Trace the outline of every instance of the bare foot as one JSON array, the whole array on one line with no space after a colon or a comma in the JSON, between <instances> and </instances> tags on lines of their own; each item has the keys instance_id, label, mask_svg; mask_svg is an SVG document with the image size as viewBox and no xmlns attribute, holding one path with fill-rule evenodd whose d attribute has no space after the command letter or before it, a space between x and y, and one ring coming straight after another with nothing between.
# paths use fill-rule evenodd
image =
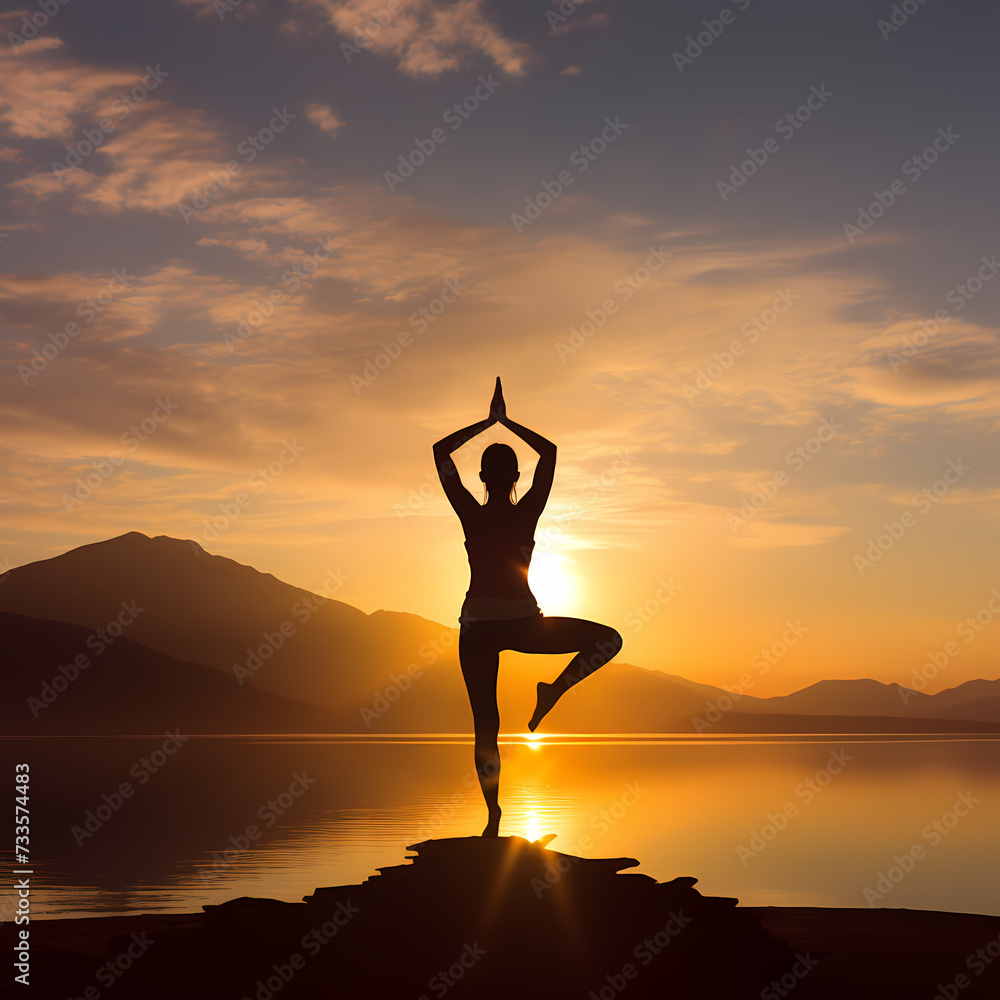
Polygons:
<instances>
[{"instance_id":1,"label":"bare foot","mask_svg":"<svg viewBox=\"0 0 1000 1000\"><path fill-rule=\"evenodd\" d=\"M529 731L534 732L542 720L557 702L560 695L555 686L540 681L537 685L537 699L534 713L528 724Z\"/></svg>"},{"instance_id":2,"label":"bare foot","mask_svg":"<svg viewBox=\"0 0 1000 1000\"><path fill-rule=\"evenodd\" d=\"M482 837L499 837L499 827L502 811L499 807L490 810L488 822L482 833Z\"/></svg>"}]
</instances>

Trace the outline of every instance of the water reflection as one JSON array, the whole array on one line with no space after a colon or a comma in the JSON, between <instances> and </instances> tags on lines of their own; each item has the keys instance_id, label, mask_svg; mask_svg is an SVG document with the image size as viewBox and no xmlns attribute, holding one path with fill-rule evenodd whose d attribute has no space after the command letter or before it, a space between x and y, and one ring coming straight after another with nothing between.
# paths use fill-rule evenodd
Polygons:
<instances>
[{"instance_id":1,"label":"water reflection","mask_svg":"<svg viewBox=\"0 0 1000 1000\"><path fill-rule=\"evenodd\" d=\"M502 795L504 814L501 832L505 835L515 835L534 841L578 823L584 808L583 798L576 796L560 795L549 787L518 784L505 788Z\"/></svg>"},{"instance_id":2,"label":"water reflection","mask_svg":"<svg viewBox=\"0 0 1000 1000\"><path fill-rule=\"evenodd\" d=\"M639 857L642 871L661 880L693 874L704 892L739 897L745 905L866 905L865 892L916 844L925 855L900 881L891 883L878 905L1000 913L1000 876L992 862L1000 809L1000 742L978 738L674 738L511 737L502 744L504 832L533 839L556 833L552 848L592 856ZM404 862L406 846L431 837L470 836L481 830L485 816L467 736L437 733L424 738L191 738L168 764L142 784L131 776L133 764L163 739L1 741L4 764L28 759L33 773L32 818L36 915L44 917L137 911L187 912L243 894L296 900L321 885L358 883L381 867ZM950 826L948 818L962 794L975 800ZM132 795L118 803L116 791L131 781ZM14 901L0 898L0 916Z\"/></svg>"}]
</instances>

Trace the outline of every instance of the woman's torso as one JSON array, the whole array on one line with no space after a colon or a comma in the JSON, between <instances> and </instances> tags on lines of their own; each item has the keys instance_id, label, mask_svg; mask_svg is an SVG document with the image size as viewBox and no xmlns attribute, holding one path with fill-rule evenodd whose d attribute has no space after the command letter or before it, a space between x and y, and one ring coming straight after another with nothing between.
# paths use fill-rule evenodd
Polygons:
<instances>
[{"instance_id":1,"label":"woman's torso","mask_svg":"<svg viewBox=\"0 0 1000 1000\"><path fill-rule=\"evenodd\" d=\"M463 521L466 537L465 543L470 565L470 583L467 597L474 598L534 599L528 584L528 571L534 546L534 533L538 515L519 505L510 503L509 507L490 508L488 504L481 506Z\"/></svg>"}]
</instances>

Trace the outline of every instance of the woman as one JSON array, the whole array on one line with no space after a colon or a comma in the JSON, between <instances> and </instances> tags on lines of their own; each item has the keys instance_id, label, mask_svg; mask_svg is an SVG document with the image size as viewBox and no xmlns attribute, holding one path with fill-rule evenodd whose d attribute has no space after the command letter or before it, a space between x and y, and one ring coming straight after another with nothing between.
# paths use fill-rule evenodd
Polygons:
<instances>
[{"instance_id":1,"label":"woman","mask_svg":"<svg viewBox=\"0 0 1000 1000\"><path fill-rule=\"evenodd\" d=\"M550 492L555 468L556 445L508 418L499 377L488 418L451 434L434 445L435 462L443 488L464 529L471 573L470 584L460 616L460 661L474 717L476 770L490 816L482 836L498 836L501 811L498 802L500 761L498 749L499 715L496 696L499 653L504 650L539 653L577 653L552 684L541 682L537 684L537 703L528 727L532 733L564 692L615 656L623 645L620 634L610 627L580 619L543 616L530 589L527 580L536 524ZM449 456L467 441L498 421L539 453L531 489L517 502L515 488L519 475L516 453L507 445L494 443L483 451L480 478L486 485L486 502L481 505L463 485Z\"/></svg>"}]
</instances>

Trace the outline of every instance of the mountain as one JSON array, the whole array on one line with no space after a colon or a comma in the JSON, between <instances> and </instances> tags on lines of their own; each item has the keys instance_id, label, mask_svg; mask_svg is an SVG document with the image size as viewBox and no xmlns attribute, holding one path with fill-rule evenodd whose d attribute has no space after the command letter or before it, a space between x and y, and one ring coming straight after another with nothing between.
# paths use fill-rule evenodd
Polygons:
<instances>
[{"instance_id":1,"label":"mountain","mask_svg":"<svg viewBox=\"0 0 1000 1000\"><path fill-rule=\"evenodd\" d=\"M1000 697L989 697L953 706L938 712L936 717L943 719L959 719L1000 724Z\"/></svg>"},{"instance_id":2,"label":"mountain","mask_svg":"<svg viewBox=\"0 0 1000 1000\"><path fill-rule=\"evenodd\" d=\"M1000 698L1000 680L991 680L978 679L965 682L953 688L944 690L932 696L935 706L950 711L957 708L984 700Z\"/></svg>"},{"instance_id":3,"label":"mountain","mask_svg":"<svg viewBox=\"0 0 1000 1000\"><path fill-rule=\"evenodd\" d=\"M6 612L0 648L19 648L24 673L36 687L94 644L107 646L100 660L125 671L129 658L163 685L163 670L182 670L195 700L200 686L220 713L216 723L208 710L197 716L204 731L233 731L220 699L225 691L239 691L247 718L266 704L252 701L253 692L279 697L259 731L418 732L469 732L472 719L457 657L457 630L410 614L382 611L368 614L333 598L340 573L329 572L324 593L314 594L204 549L195 542L132 532L9 571L0 587L0 612ZM1000 681L976 680L932 696L868 679L821 681L791 695L767 698L745 695L737 699L724 689L614 660L600 671L599 680L575 686L549 717L550 731L635 733L995 731L999 723ZM553 678L567 658L504 653L498 699L505 732L524 728L534 706L534 681ZM44 713L70 731L101 731L121 719L80 694L65 701L84 714ZM54 632L74 625L73 643L47 644L15 616L48 620ZM114 705L127 712L130 697L137 700L131 732L150 712L143 686L122 688ZM15 701L23 707L27 688L14 675ZM307 725L301 709L311 706L323 712ZM100 671L76 682L82 692Z\"/></svg>"},{"instance_id":4,"label":"mountain","mask_svg":"<svg viewBox=\"0 0 1000 1000\"><path fill-rule=\"evenodd\" d=\"M674 675L665 675L673 681L698 694L708 703L733 703L733 713L752 715L811 717L816 716L917 719L959 719L983 722L1000 722L1000 680L971 680L952 688L930 695L896 684L888 684L869 679L834 679L821 681L788 695L763 698L747 695L725 701L728 692L712 686L696 683ZM702 704L702 716L709 706Z\"/></svg>"},{"instance_id":5,"label":"mountain","mask_svg":"<svg viewBox=\"0 0 1000 1000\"><path fill-rule=\"evenodd\" d=\"M896 684L888 684L869 679L839 679L820 681L792 694L755 700L744 707L741 701L740 711L774 714L813 715L929 717L933 715L932 697Z\"/></svg>"},{"instance_id":6,"label":"mountain","mask_svg":"<svg viewBox=\"0 0 1000 1000\"><path fill-rule=\"evenodd\" d=\"M222 556L211 555L193 541L130 532L115 538L82 546L61 555L10 570L0 590L0 610L66 622L95 630L121 629L128 638L180 660L209 664L262 690L311 702L333 710L357 710L373 696L372 684L388 685L392 674L404 673L412 663L426 664L431 643L441 639L443 627L414 615L381 611L370 615L332 598L339 574L328 572L325 594L314 594Z\"/></svg>"},{"instance_id":7,"label":"mountain","mask_svg":"<svg viewBox=\"0 0 1000 1000\"><path fill-rule=\"evenodd\" d=\"M330 712L241 685L236 679L204 665L177 660L122 637L95 640L90 628L3 612L0 616L0 643L17 669L7 671L4 681L5 696L0 703L0 726L6 736L117 734L129 735L179 731L186 735L207 733L328 732L337 723Z\"/></svg>"}]
</instances>

